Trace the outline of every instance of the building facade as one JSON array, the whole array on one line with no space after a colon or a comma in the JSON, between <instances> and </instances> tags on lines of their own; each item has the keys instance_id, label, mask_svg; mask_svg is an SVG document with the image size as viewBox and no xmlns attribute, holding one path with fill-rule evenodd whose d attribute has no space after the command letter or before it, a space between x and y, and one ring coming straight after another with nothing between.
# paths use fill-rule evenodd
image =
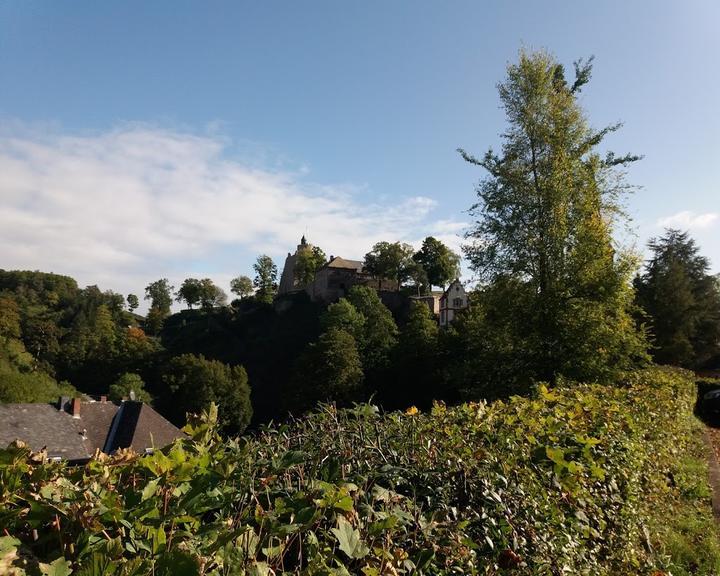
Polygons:
<instances>
[{"instance_id":1,"label":"building facade","mask_svg":"<svg viewBox=\"0 0 720 576\"><path fill-rule=\"evenodd\" d=\"M467 293L459 279L455 279L449 286L440 298L439 307L439 323L441 327L447 327L454 319L459 311L467 309L469 305L469 299Z\"/></svg>"}]
</instances>

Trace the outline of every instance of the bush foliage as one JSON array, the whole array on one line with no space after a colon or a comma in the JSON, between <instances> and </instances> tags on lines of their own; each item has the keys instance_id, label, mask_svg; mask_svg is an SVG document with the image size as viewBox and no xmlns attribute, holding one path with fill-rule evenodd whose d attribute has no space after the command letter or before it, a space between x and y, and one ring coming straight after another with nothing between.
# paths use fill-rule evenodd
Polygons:
<instances>
[{"instance_id":1,"label":"bush foliage","mask_svg":"<svg viewBox=\"0 0 720 576\"><path fill-rule=\"evenodd\" d=\"M693 440L691 430L694 391L689 373L655 369L632 374L623 387L611 388L583 384L549 389L540 385L532 399L514 397L507 402L466 404L452 409L437 404L430 413L405 412L382 415L370 404L339 411L329 405L292 424L265 429L255 436L221 441L212 428L218 412L212 409L189 425L190 436L151 456L123 452L113 457L99 456L82 468L42 462L18 444L0 452L0 523L7 531L0 541L0 563L31 573L60 574L364 574L637 574L659 569L683 573L664 552L672 520L665 518L662 530L656 528L659 501L663 511L696 503L708 493L688 488L676 456ZM710 520L701 546L709 574L718 569L717 535Z\"/></svg>"}]
</instances>

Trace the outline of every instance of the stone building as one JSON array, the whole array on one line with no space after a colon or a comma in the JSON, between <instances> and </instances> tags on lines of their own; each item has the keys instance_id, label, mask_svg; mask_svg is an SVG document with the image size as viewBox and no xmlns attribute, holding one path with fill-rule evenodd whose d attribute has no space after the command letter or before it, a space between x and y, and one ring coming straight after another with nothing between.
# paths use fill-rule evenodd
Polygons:
<instances>
[{"instance_id":1,"label":"stone building","mask_svg":"<svg viewBox=\"0 0 720 576\"><path fill-rule=\"evenodd\" d=\"M296 250L294 254L288 252L283 269L279 286L278 287L278 296L302 291L305 287L301 285L295 273L295 270L299 254L305 251L311 251L314 247L308 243L304 235L303 235L300 242L297 246Z\"/></svg>"},{"instance_id":2,"label":"stone building","mask_svg":"<svg viewBox=\"0 0 720 576\"><path fill-rule=\"evenodd\" d=\"M313 246L303 236L294 254L288 253L285 262L278 291L278 297L284 296L305 291L313 301L328 303L334 302L345 296L352 286L359 285L367 285L379 291L397 291L397 282L386 279L378 279L364 271L363 261L346 259L338 256L333 256L316 272L314 280L307 284L303 284L299 281L296 269L299 254L305 251L312 250Z\"/></svg>"}]
</instances>

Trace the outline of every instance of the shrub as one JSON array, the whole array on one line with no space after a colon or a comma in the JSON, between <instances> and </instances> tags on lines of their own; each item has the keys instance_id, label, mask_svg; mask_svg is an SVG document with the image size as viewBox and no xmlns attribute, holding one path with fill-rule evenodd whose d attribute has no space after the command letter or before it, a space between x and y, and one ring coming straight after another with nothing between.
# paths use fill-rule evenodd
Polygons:
<instances>
[{"instance_id":1,"label":"shrub","mask_svg":"<svg viewBox=\"0 0 720 576\"><path fill-rule=\"evenodd\" d=\"M684 490L682 478L706 473L683 465L680 456L695 440L691 410L695 397L690 373L653 369L631 374L623 386L612 388L579 383L550 390L539 385L532 398L513 397L506 402L466 404L452 409L437 404L430 413L405 412L383 415L367 404L343 411L327 405L303 420L262 430L256 436L220 441L211 427L218 414L214 407L187 430L192 435L149 457L128 453L94 459L84 468L32 463L35 457L18 445L0 453L0 522L9 536L0 539L0 550L19 548L20 558L31 557L91 573L126 574L390 574L639 574L672 569L682 574L671 554L677 549L687 556L687 546L708 557L701 574L717 571L720 555L708 542L717 540L703 489ZM710 518L705 541L686 538L677 546L659 527L657 516L672 505L684 510L697 505L697 519ZM673 525L673 518L665 517L664 531Z\"/></svg>"}]
</instances>

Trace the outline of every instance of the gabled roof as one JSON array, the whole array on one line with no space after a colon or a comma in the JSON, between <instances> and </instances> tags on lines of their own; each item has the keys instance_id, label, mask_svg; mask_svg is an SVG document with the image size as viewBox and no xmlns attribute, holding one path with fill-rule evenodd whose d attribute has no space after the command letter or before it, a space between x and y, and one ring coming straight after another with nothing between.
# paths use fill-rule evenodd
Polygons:
<instances>
[{"instance_id":1,"label":"gabled roof","mask_svg":"<svg viewBox=\"0 0 720 576\"><path fill-rule=\"evenodd\" d=\"M364 266L362 261L344 259L340 257L334 257L324 266L328 268L332 268L351 269L360 272Z\"/></svg>"},{"instance_id":2,"label":"gabled roof","mask_svg":"<svg viewBox=\"0 0 720 576\"><path fill-rule=\"evenodd\" d=\"M141 452L148 448L160 448L172 442L176 439L184 435L180 430L164 418L149 406L140 402L124 402L118 415L120 419L116 432L110 440L107 452L111 453L120 448L131 448L137 452Z\"/></svg>"},{"instance_id":3,"label":"gabled roof","mask_svg":"<svg viewBox=\"0 0 720 576\"><path fill-rule=\"evenodd\" d=\"M48 457L76 461L88 460L97 450L111 453L120 448L132 448L139 453L149 448L160 448L183 436L182 432L150 407L140 402L126 401L120 404L109 402L81 402L79 419L64 410L59 410L56 404L0 404L0 447L4 447L16 440L24 441L34 452L46 448Z\"/></svg>"},{"instance_id":4,"label":"gabled roof","mask_svg":"<svg viewBox=\"0 0 720 576\"><path fill-rule=\"evenodd\" d=\"M450 292L453 287L453 286L458 285L464 290L464 286L462 284L459 279L454 279L449 285L447 289L443 292L441 297L439 298L442 300L447 300Z\"/></svg>"},{"instance_id":5,"label":"gabled roof","mask_svg":"<svg viewBox=\"0 0 720 576\"><path fill-rule=\"evenodd\" d=\"M0 404L0 446L4 448L12 442L19 439L25 443L34 451L39 451L45 447L49 458L60 458L70 460L83 460L89 458L93 453L92 442L83 438L82 429L71 415L50 404Z\"/></svg>"}]
</instances>

